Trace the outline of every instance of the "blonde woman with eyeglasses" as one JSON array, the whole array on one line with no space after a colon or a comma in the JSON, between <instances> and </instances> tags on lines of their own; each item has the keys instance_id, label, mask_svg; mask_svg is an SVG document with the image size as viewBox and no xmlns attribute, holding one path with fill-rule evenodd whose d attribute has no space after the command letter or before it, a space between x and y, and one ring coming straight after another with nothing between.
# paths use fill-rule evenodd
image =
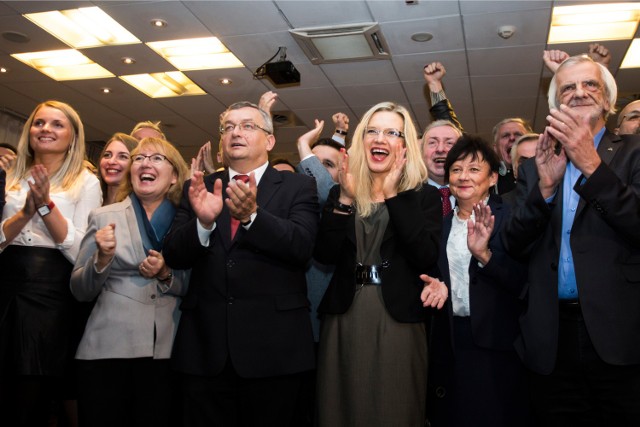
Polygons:
<instances>
[{"instance_id":1,"label":"blonde woman with eyeglasses","mask_svg":"<svg viewBox=\"0 0 640 427\"><path fill-rule=\"evenodd\" d=\"M323 316L319 348L318 375L318 420L321 427L373 425L423 426L425 419L427 364L427 345L424 321L428 312L420 300L420 295L426 285L432 295L428 305L439 309L447 298L446 287L438 282L425 285L420 276L433 268L437 262L441 228L441 204L439 194L435 188L423 184L427 179L427 171L422 159L415 129L408 112L404 107L388 102L373 106L364 116L356 129L348 155L344 150L339 168L338 185L332 189L324 209L316 244L315 257L319 262L336 265L336 270L318 310Z\"/></svg>"}]
</instances>

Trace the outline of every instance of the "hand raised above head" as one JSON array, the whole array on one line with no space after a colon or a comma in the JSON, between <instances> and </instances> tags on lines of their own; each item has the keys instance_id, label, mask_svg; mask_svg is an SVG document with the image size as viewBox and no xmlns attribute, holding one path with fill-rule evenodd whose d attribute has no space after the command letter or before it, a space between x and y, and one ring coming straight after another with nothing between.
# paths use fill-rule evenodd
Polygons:
<instances>
[{"instance_id":1,"label":"hand raised above head","mask_svg":"<svg viewBox=\"0 0 640 427\"><path fill-rule=\"evenodd\" d=\"M425 65L423 69L423 76L426 82L429 83L437 81L437 82L441 82L446 73L446 70L442 63L438 62L432 62L432 63Z\"/></svg>"},{"instance_id":2,"label":"hand raised above head","mask_svg":"<svg viewBox=\"0 0 640 427\"><path fill-rule=\"evenodd\" d=\"M260 98L258 106L262 110L270 114L272 107L278 99L278 94L272 91L266 91Z\"/></svg>"},{"instance_id":3,"label":"hand raised above head","mask_svg":"<svg viewBox=\"0 0 640 427\"><path fill-rule=\"evenodd\" d=\"M563 61L569 58L569 54L563 51L559 50L545 50L543 53L543 60L545 65L554 75L557 69Z\"/></svg>"},{"instance_id":4,"label":"hand raised above head","mask_svg":"<svg viewBox=\"0 0 640 427\"><path fill-rule=\"evenodd\" d=\"M335 113L332 117L332 120L334 124L336 130L341 130L345 132L348 132L349 128L349 119L347 115L341 112L337 112L339 113Z\"/></svg>"}]
</instances>

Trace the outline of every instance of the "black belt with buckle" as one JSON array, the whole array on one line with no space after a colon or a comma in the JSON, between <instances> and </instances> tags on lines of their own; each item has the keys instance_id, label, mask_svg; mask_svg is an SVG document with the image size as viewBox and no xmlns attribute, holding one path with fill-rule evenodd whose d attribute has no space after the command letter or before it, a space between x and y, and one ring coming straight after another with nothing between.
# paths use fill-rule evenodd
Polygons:
<instances>
[{"instance_id":1,"label":"black belt with buckle","mask_svg":"<svg viewBox=\"0 0 640 427\"><path fill-rule=\"evenodd\" d=\"M357 264L355 270L356 282L356 286L361 287L365 285L372 285L379 286L382 284L381 271L387 265L367 265Z\"/></svg>"}]
</instances>

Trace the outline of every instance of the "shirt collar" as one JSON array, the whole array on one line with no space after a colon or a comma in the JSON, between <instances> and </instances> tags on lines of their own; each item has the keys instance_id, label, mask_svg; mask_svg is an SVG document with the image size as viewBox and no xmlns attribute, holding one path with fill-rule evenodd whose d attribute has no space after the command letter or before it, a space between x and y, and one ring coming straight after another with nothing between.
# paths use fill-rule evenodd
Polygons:
<instances>
[{"instance_id":1,"label":"shirt collar","mask_svg":"<svg viewBox=\"0 0 640 427\"><path fill-rule=\"evenodd\" d=\"M269 165L268 161L261 166L253 170L245 174L249 176L252 171L255 175L256 185L258 185L267 168ZM229 172L229 176L230 180L240 173L234 170L230 167L228 168Z\"/></svg>"}]
</instances>

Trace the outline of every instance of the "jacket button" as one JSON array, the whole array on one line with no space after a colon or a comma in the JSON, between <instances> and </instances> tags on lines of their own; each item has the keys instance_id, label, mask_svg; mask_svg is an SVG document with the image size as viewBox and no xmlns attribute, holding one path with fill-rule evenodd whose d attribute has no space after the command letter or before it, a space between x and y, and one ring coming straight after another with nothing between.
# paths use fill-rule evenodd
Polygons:
<instances>
[{"instance_id":1,"label":"jacket button","mask_svg":"<svg viewBox=\"0 0 640 427\"><path fill-rule=\"evenodd\" d=\"M438 386L435 391L436 397L439 398L444 398L446 394L446 390L445 387L441 386Z\"/></svg>"},{"instance_id":2,"label":"jacket button","mask_svg":"<svg viewBox=\"0 0 640 427\"><path fill-rule=\"evenodd\" d=\"M227 262L227 267L230 268L234 267L235 263L235 261L231 259L230 258Z\"/></svg>"},{"instance_id":3,"label":"jacket button","mask_svg":"<svg viewBox=\"0 0 640 427\"><path fill-rule=\"evenodd\" d=\"M232 297L228 297L227 299L227 303L230 305L232 305L234 302L234 298Z\"/></svg>"},{"instance_id":4,"label":"jacket button","mask_svg":"<svg viewBox=\"0 0 640 427\"><path fill-rule=\"evenodd\" d=\"M153 300L156 299L156 295L154 294L153 294L149 297Z\"/></svg>"}]
</instances>

